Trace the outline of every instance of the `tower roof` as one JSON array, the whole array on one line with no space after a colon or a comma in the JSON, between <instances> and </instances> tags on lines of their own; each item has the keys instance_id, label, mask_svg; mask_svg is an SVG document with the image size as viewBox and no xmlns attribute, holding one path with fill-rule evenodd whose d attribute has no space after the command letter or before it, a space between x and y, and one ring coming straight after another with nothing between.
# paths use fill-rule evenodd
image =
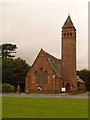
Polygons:
<instances>
[{"instance_id":1,"label":"tower roof","mask_svg":"<svg viewBox=\"0 0 90 120\"><path fill-rule=\"evenodd\" d=\"M63 26L63 28L70 27L74 27L73 23L70 16L69 14Z\"/></svg>"}]
</instances>

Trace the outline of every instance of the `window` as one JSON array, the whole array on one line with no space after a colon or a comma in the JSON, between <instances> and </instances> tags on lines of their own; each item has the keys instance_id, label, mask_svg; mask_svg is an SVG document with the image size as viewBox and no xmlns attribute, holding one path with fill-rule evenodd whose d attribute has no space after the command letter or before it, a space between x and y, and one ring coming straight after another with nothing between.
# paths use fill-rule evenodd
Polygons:
<instances>
[{"instance_id":1,"label":"window","mask_svg":"<svg viewBox=\"0 0 90 120\"><path fill-rule=\"evenodd\" d=\"M80 86L80 82L77 83L78 89Z\"/></svg>"},{"instance_id":2,"label":"window","mask_svg":"<svg viewBox=\"0 0 90 120\"><path fill-rule=\"evenodd\" d=\"M69 33L67 33L67 36L69 36Z\"/></svg>"},{"instance_id":3,"label":"window","mask_svg":"<svg viewBox=\"0 0 90 120\"><path fill-rule=\"evenodd\" d=\"M66 33L64 33L64 38L66 35Z\"/></svg>"},{"instance_id":4,"label":"window","mask_svg":"<svg viewBox=\"0 0 90 120\"><path fill-rule=\"evenodd\" d=\"M38 83L38 72L36 70L35 75L35 83Z\"/></svg>"},{"instance_id":5,"label":"window","mask_svg":"<svg viewBox=\"0 0 90 120\"><path fill-rule=\"evenodd\" d=\"M41 84L47 84L48 82L48 72L47 71L43 72L43 68L42 67L38 73L36 70L35 75L35 83L38 84L38 83Z\"/></svg>"},{"instance_id":6,"label":"window","mask_svg":"<svg viewBox=\"0 0 90 120\"><path fill-rule=\"evenodd\" d=\"M70 33L70 36L72 36L72 33Z\"/></svg>"},{"instance_id":7,"label":"window","mask_svg":"<svg viewBox=\"0 0 90 120\"><path fill-rule=\"evenodd\" d=\"M40 72L40 83L42 83L43 77L43 69L41 67Z\"/></svg>"},{"instance_id":8,"label":"window","mask_svg":"<svg viewBox=\"0 0 90 120\"><path fill-rule=\"evenodd\" d=\"M48 82L48 73L49 72L45 71L44 76L44 84L47 84Z\"/></svg>"}]
</instances>

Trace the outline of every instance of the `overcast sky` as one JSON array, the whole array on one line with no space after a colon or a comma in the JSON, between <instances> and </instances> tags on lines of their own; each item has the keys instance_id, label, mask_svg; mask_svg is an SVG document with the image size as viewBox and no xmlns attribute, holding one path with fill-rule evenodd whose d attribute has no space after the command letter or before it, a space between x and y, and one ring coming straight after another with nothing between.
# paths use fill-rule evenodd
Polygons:
<instances>
[{"instance_id":1,"label":"overcast sky","mask_svg":"<svg viewBox=\"0 0 90 120\"><path fill-rule=\"evenodd\" d=\"M3 43L9 43L16 44L18 48L17 50L16 57L19 57L25 59L28 64L32 65L41 48L45 49L44 50L58 58L61 58L61 33L62 27L67 18L69 12L71 17L71 18L75 27L77 31L77 69L81 69L88 68L88 2L79 2L70 2L72 1L65 2L59 1L61 2L29 2L25 3L25 2L12 3L8 2L0 3L0 17L3 19L0 19L0 41L1 39ZM1 28L2 25L2 30Z\"/></svg>"}]
</instances>

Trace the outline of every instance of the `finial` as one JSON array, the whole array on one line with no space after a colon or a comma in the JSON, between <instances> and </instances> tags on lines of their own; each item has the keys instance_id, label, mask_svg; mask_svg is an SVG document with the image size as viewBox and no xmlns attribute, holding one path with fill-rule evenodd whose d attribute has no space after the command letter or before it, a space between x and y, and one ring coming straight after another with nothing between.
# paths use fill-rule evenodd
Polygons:
<instances>
[{"instance_id":1,"label":"finial","mask_svg":"<svg viewBox=\"0 0 90 120\"><path fill-rule=\"evenodd\" d=\"M70 16L70 10L68 13L68 16Z\"/></svg>"},{"instance_id":2,"label":"finial","mask_svg":"<svg viewBox=\"0 0 90 120\"><path fill-rule=\"evenodd\" d=\"M43 51L42 47L41 50L42 51Z\"/></svg>"}]
</instances>

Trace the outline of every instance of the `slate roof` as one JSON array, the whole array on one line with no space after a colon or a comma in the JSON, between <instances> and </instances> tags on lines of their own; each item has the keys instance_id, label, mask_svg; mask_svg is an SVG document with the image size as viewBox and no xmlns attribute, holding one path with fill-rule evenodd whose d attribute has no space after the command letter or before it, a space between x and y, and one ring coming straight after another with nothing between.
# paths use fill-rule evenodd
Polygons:
<instances>
[{"instance_id":1,"label":"slate roof","mask_svg":"<svg viewBox=\"0 0 90 120\"><path fill-rule=\"evenodd\" d=\"M56 57L53 56L43 50L47 59L52 67L52 68L56 74L58 76L56 77L63 78L62 75L62 69L61 64L61 60L56 58Z\"/></svg>"},{"instance_id":2,"label":"slate roof","mask_svg":"<svg viewBox=\"0 0 90 120\"><path fill-rule=\"evenodd\" d=\"M77 81L81 83L85 83L82 79L81 80L79 76L77 76Z\"/></svg>"},{"instance_id":3,"label":"slate roof","mask_svg":"<svg viewBox=\"0 0 90 120\"><path fill-rule=\"evenodd\" d=\"M68 16L63 26L63 28L70 27L74 27L73 23L70 16Z\"/></svg>"}]
</instances>

